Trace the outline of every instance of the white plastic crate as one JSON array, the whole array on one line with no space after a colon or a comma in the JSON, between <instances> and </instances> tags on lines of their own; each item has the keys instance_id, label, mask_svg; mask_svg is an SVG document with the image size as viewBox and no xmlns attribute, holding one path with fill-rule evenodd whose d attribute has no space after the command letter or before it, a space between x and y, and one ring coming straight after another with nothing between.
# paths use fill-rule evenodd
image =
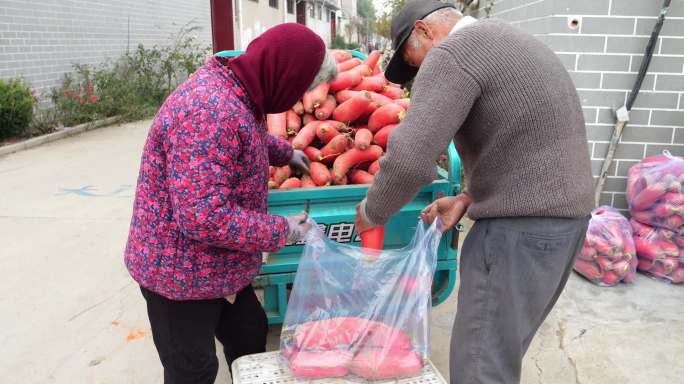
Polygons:
<instances>
[{"instance_id":1,"label":"white plastic crate","mask_svg":"<svg viewBox=\"0 0 684 384\"><path fill-rule=\"evenodd\" d=\"M279 351L269 352L244 356L234 361L232 366L233 380L233 384L305 384L303 383L318 384L370 383L377 384L386 384L390 383L403 384L447 384L444 379L434 366L432 362L428 361L424 368L420 376L407 379L383 381L370 381L355 377L343 379L299 380L292 376L288 367L281 361Z\"/></svg>"}]
</instances>

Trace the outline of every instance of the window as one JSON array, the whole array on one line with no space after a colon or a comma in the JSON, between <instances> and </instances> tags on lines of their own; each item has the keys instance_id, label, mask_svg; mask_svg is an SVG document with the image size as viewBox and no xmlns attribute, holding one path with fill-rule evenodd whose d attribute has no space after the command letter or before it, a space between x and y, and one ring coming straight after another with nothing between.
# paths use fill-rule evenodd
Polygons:
<instances>
[{"instance_id":1,"label":"window","mask_svg":"<svg viewBox=\"0 0 684 384\"><path fill-rule=\"evenodd\" d=\"M287 11L289 14L293 14L295 13L294 6L294 0L287 0Z\"/></svg>"},{"instance_id":2,"label":"window","mask_svg":"<svg viewBox=\"0 0 684 384\"><path fill-rule=\"evenodd\" d=\"M329 24L331 20L330 14L331 16L331 12L330 11L326 11L326 20Z\"/></svg>"},{"instance_id":3,"label":"window","mask_svg":"<svg viewBox=\"0 0 684 384\"><path fill-rule=\"evenodd\" d=\"M320 20L322 20L322 16L323 6L321 5L320 4L317 8L317 14L318 12L317 18Z\"/></svg>"},{"instance_id":4,"label":"window","mask_svg":"<svg viewBox=\"0 0 684 384\"><path fill-rule=\"evenodd\" d=\"M278 0L269 0L269 5L270 7L278 9L279 8L278 4Z\"/></svg>"},{"instance_id":5,"label":"window","mask_svg":"<svg viewBox=\"0 0 684 384\"><path fill-rule=\"evenodd\" d=\"M315 18L315 14L316 4L311 4L310 12L310 16L313 20Z\"/></svg>"}]
</instances>

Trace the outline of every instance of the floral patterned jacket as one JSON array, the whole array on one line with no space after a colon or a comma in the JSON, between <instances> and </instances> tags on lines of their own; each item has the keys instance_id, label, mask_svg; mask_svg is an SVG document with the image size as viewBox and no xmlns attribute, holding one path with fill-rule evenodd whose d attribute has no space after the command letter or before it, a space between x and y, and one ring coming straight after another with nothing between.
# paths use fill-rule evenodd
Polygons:
<instances>
[{"instance_id":1,"label":"floral patterned jacket","mask_svg":"<svg viewBox=\"0 0 684 384\"><path fill-rule=\"evenodd\" d=\"M212 59L175 90L168 98L154 119L143 152L128 240L125 251L125 263L132 277L143 287L174 300L213 299L235 294L250 283L260 270L263 252L276 251L285 245L288 229L286 218L267 214L268 172L269 164L286 165L292 156L292 149L288 142L268 134L263 122L255 117L252 104L237 77L216 59Z\"/></svg>"}]
</instances>

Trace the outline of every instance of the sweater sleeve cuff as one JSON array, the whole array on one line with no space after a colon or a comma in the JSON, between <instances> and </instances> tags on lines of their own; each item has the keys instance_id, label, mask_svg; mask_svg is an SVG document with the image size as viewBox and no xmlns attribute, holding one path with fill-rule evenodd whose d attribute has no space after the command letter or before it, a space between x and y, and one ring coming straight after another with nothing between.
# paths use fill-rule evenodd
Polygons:
<instances>
[{"instance_id":1,"label":"sweater sleeve cuff","mask_svg":"<svg viewBox=\"0 0 684 384\"><path fill-rule=\"evenodd\" d=\"M360 209L361 217L363 221L373 226L381 226L385 224L389 220L382 216L377 215L373 215L372 212L368 209L368 205L367 198L363 198L365 199L360 203Z\"/></svg>"}]
</instances>

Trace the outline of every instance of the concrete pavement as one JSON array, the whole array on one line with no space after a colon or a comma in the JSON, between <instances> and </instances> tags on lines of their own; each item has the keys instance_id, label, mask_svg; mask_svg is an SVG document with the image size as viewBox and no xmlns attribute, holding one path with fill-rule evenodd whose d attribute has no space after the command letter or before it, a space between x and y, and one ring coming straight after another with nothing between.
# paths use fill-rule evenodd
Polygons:
<instances>
[{"instance_id":1,"label":"concrete pavement","mask_svg":"<svg viewBox=\"0 0 684 384\"><path fill-rule=\"evenodd\" d=\"M0 234L2 241L0 256L0 343L3 352L0 361L0 383L162 383L161 368L152 341L143 300L122 264L122 252L127 233L139 160L149 121L109 127L0 158ZM533 343L524 364L523 383L633 383L664 384L681 383L684 376L684 286L673 286L639 276L635 285L600 289L573 275L565 292ZM433 310L433 359L443 375L448 376L448 348L455 307L455 294L446 302ZM269 348L277 348L278 327L273 327L269 339ZM223 361L217 383L229 383L227 370Z\"/></svg>"}]
</instances>

